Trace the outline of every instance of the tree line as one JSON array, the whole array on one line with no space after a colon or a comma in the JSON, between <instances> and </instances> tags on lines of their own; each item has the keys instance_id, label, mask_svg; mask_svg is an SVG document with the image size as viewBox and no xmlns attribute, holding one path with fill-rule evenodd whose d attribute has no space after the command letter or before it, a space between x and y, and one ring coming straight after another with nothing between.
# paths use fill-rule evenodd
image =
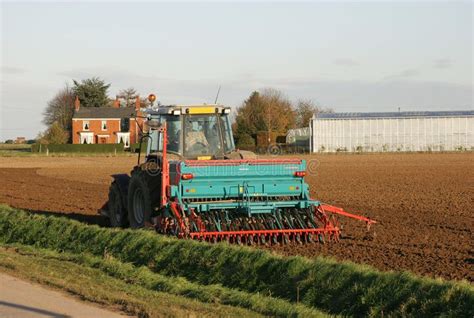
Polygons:
<instances>
[{"instance_id":1,"label":"tree line","mask_svg":"<svg viewBox=\"0 0 474 318\"><path fill-rule=\"evenodd\" d=\"M285 134L290 129L294 128L307 127L312 116L322 112L332 112L332 109L326 108L311 100L299 100L294 104L279 90L268 88L260 92L254 91L237 109L232 129L236 140L237 147L245 148L254 146L256 133L263 132ZM110 85L100 78L94 77L80 81L73 80L73 86L67 84L49 101L45 110L43 122L48 128L37 137L41 143L60 144L71 142L72 136L72 119L74 112L74 106L76 95L79 100L81 107L112 107L117 99L121 107L134 107L138 93L133 87L120 90L115 99L108 98ZM140 98L141 107L146 107L148 103L147 98Z\"/></svg>"},{"instance_id":2,"label":"tree line","mask_svg":"<svg viewBox=\"0 0 474 318\"><path fill-rule=\"evenodd\" d=\"M255 147L255 137L258 133L265 132L269 134L274 133L285 135L289 129L308 127L311 119L313 115L326 112L333 112L332 109L323 107L311 100L307 99L298 100L295 105L280 91L272 88L268 88L260 92L254 90L250 95L237 110L236 118L233 127L234 135L237 147L245 149Z\"/></svg>"}]
</instances>

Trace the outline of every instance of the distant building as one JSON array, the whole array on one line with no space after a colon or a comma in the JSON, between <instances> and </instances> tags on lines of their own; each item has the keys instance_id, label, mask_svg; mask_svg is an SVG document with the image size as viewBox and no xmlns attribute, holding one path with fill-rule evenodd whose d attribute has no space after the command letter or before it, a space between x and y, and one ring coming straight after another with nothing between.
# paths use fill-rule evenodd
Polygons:
<instances>
[{"instance_id":1,"label":"distant building","mask_svg":"<svg viewBox=\"0 0 474 318\"><path fill-rule=\"evenodd\" d=\"M131 144L139 142L139 138L140 130L138 126L142 124L143 119L135 117L140 114L140 102L138 97L134 107L119 107L118 101L114 102L114 107L80 107L80 102L76 97L75 105L75 109L72 120L72 144L102 144L123 143L126 148Z\"/></svg>"},{"instance_id":2,"label":"distant building","mask_svg":"<svg viewBox=\"0 0 474 318\"><path fill-rule=\"evenodd\" d=\"M334 152L345 151L349 152L418 151L441 151L474 150L474 111L428 111L424 112L395 112L373 113L340 113L320 114L312 119L310 123L310 151L315 152Z\"/></svg>"},{"instance_id":3,"label":"distant building","mask_svg":"<svg viewBox=\"0 0 474 318\"><path fill-rule=\"evenodd\" d=\"M16 144L25 144L26 142L26 138L24 137L17 137L15 141L13 142Z\"/></svg>"}]
</instances>

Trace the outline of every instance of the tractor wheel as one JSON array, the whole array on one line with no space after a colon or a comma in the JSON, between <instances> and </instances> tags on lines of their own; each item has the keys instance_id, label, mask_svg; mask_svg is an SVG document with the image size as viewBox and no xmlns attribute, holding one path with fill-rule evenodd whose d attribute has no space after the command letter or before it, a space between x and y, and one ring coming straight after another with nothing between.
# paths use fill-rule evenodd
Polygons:
<instances>
[{"instance_id":1,"label":"tractor wheel","mask_svg":"<svg viewBox=\"0 0 474 318\"><path fill-rule=\"evenodd\" d=\"M116 182L113 182L110 187L109 192L108 205L110 225L113 227L126 227L128 224L127 216L127 212L124 206L123 201L121 190Z\"/></svg>"},{"instance_id":2,"label":"tractor wheel","mask_svg":"<svg viewBox=\"0 0 474 318\"><path fill-rule=\"evenodd\" d=\"M145 227L146 223L150 223L151 219L152 211L152 206L150 194L150 191L147 180L147 175L145 171L137 171L132 174L129 186L128 197L128 217L131 228L141 228Z\"/></svg>"}]
</instances>

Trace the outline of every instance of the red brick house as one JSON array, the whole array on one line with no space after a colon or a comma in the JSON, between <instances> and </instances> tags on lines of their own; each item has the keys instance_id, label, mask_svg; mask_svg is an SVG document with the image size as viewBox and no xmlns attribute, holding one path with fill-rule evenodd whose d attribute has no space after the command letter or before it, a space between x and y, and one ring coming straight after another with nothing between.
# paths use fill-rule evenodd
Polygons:
<instances>
[{"instance_id":1,"label":"red brick house","mask_svg":"<svg viewBox=\"0 0 474 318\"><path fill-rule=\"evenodd\" d=\"M25 144L26 142L26 138L24 137L17 137L15 141L13 142L16 144Z\"/></svg>"},{"instance_id":2,"label":"red brick house","mask_svg":"<svg viewBox=\"0 0 474 318\"><path fill-rule=\"evenodd\" d=\"M75 105L75 110L72 119L72 144L102 144L123 143L126 148L131 144L139 142L140 132L138 125L142 126L143 118L135 118L136 115L140 116L140 102L138 97L134 107L120 107L118 101L115 101L113 107L81 107L78 98L76 98Z\"/></svg>"}]
</instances>

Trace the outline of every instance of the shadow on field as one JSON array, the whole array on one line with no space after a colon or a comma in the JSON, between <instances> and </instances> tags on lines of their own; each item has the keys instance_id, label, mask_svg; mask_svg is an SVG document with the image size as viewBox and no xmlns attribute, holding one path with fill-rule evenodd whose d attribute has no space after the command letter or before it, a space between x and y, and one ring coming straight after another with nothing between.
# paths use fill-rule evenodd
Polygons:
<instances>
[{"instance_id":1,"label":"shadow on field","mask_svg":"<svg viewBox=\"0 0 474 318\"><path fill-rule=\"evenodd\" d=\"M102 227L104 227L109 226L109 222L107 218L98 214L96 215L91 215L75 213L53 212L49 211L27 210L29 212L48 216L63 217L64 217L85 223L90 224L98 225Z\"/></svg>"}]
</instances>

